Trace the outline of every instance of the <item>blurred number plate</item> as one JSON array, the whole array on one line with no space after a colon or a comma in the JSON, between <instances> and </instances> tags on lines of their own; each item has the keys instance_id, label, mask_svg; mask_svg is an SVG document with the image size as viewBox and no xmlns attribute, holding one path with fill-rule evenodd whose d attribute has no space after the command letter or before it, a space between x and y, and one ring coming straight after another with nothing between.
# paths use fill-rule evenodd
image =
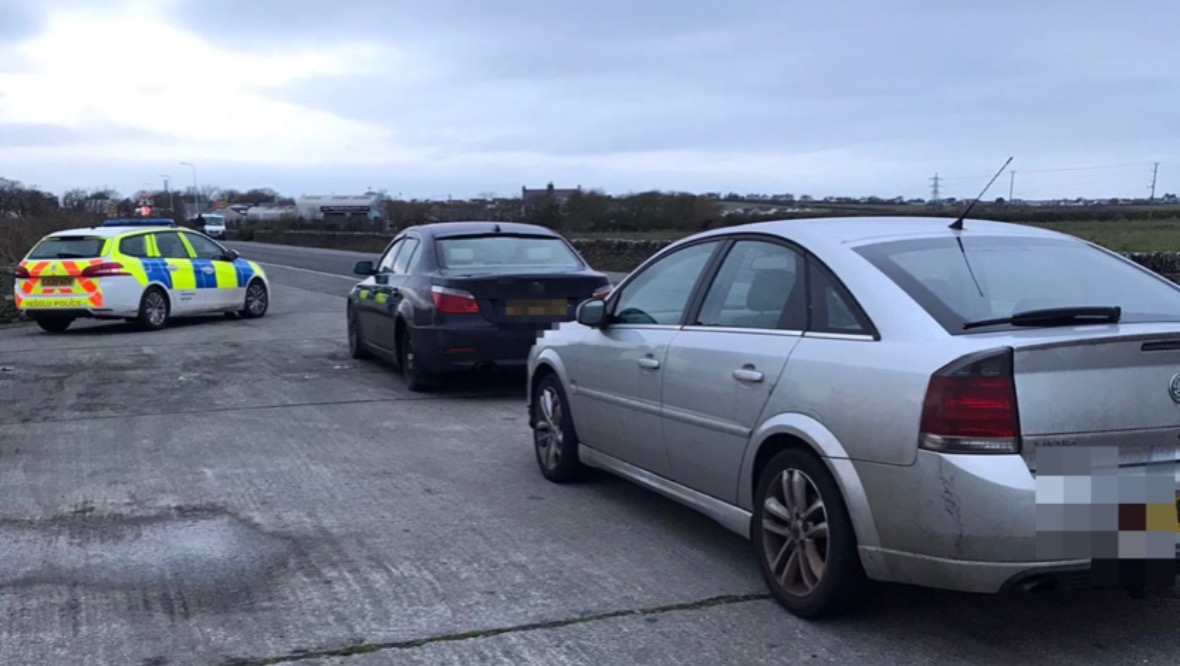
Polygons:
<instances>
[{"instance_id":1,"label":"blurred number plate","mask_svg":"<svg viewBox=\"0 0 1180 666\"><path fill-rule=\"evenodd\" d=\"M506 303L505 313L510 316L564 316L567 312L567 304L565 300L511 300Z\"/></svg>"},{"instance_id":2,"label":"blurred number plate","mask_svg":"<svg viewBox=\"0 0 1180 666\"><path fill-rule=\"evenodd\" d=\"M70 286L73 282L73 277L44 277L40 279L42 286L50 287Z\"/></svg>"}]
</instances>

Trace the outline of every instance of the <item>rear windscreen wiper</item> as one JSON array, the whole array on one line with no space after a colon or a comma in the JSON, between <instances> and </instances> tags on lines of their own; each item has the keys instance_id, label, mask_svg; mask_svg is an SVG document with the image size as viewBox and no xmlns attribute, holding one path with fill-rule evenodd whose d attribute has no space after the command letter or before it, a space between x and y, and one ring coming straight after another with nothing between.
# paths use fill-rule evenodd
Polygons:
<instances>
[{"instance_id":1,"label":"rear windscreen wiper","mask_svg":"<svg viewBox=\"0 0 1180 666\"><path fill-rule=\"evenodd\" d=\"M965 322L962 326L963 330L1005 324L1015 326L1048 326L1093 323L1118 323L1121 317L1121 306L1092 306L1090 307L1069 307L1031 310L1015 313L1008 317Z\"/></svg>"}]
</instances>

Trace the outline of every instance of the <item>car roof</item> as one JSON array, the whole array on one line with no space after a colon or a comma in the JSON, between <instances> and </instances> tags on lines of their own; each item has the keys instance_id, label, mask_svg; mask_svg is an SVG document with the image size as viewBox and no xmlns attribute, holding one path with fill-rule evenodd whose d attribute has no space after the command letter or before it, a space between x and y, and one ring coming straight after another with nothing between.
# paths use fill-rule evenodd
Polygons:
<instances>
[{"instance_id":1,"label":"car roof","mask_svg":"<svg viewBox=\"0 0 1180 666\"><path fill-rule=\"evenodd\" d=\"M111 238L138 232L169 230L191 230L165 224L155 225L106 227L102 226L77 228L58 231L49 234L45 237L82 236L104 238Z\"/></svg>"},{"instance_id":2,"label":"car roof","mask_svg":"<svg viewBox=\"0 0 1180 666\"><path fill-rule=\"evenodd\" d=\"M461 235L502 233L509 234L526 234L559 237L557 233L550 229L539 225L513 222L481 221L460 221L456 222L445 222L431 223L407 227L404 231L415 231L424 235L439 238Z\"/></svg>"},{"instance_id":3,"label":"car roof","mask_svg":"<svg viewBox=\"0 0 1180 666\"><path fill-rule=\"evenodd\" d=\"M954 219L947 217L865 216L861 217L825 217L761 222L721 228L698 234L691 238L738 233L766 233L814 243L857 245L864 243L907 238L937 237L952 233L947 227ZM1026 225L967 218L963 223L962 236L983 235L1022 236L1079 240L1073 236Z\"/></svg>"}]
</instances>

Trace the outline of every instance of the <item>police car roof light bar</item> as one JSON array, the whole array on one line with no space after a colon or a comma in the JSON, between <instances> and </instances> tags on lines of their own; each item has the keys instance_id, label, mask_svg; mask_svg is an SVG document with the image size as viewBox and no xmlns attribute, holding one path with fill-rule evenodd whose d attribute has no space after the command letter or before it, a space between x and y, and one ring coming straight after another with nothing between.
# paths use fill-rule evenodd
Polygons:
<instances>
[{"instance_id":1,"label":"police car roof light bar","mask_svg":"<svg viewBox=\"0 0 1180 666\"><path fill-rule=\"evenodd\" d=\"M155 226L168 226L172 227L176 226L175 221L168 218L140 218L136 219L112 219L104 221L102 226L107 227L114 227Z\"/></svg>"}]
</instances>

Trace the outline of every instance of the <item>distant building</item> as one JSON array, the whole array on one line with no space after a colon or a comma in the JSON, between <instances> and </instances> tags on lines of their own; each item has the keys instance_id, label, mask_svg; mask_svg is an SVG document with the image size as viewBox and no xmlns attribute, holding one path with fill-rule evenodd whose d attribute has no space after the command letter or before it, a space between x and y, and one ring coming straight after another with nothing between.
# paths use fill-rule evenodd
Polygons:
<instances>
[{"instance_id":1,"label":"distant building","mask_svg":"<svg viewBox=\"0 0 1180 666\"><path fill-rule=\"evenodd\" d=\"M296 202L296 213L298 217L307 220L334 222L374 222L382 219L381 197L375 194L365 195L302 196Z\"/></svg>"},{"instance_id":2,"label":"distant building","mask_svg":"<svg viewBox=\"0 0 1180 666\"><path fill-rule=\"evenodd\" d=\"M548 187L537 189L530 189L526 187L521 188L521 198L523 203L527 206L528 204L542 201L551 195L558 204L564 204L573 194L582 192L580 185L573 189L559 188L554 188L550 182Z\"/></svg>"}]
</instances>

